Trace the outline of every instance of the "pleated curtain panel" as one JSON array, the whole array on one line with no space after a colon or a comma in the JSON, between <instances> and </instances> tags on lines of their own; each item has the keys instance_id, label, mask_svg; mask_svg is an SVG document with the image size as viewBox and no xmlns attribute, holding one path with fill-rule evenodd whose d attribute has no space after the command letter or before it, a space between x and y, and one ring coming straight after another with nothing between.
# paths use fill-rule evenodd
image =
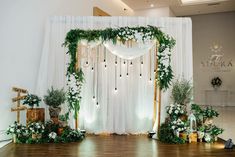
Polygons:
<instances>
[{"instance_id":1,"label":"pleated curtain panel","mask_svg":"<svg viewBox=\"0 0 235 157\"><path fill-rule=\"evenodd\" d=\"M89 43L82 41L81 43L87 47L82 47L79 58L81 59L80 66L84 72L85 80L82 90L82 94L81 107L79 113L79 128L87 130L86 132L100 134L98 133L136 134L145 133L153 128L154 80L154 69L156 60L155 53L156 46L154 42L144 43L134 43L137 45L127 49L128 45L117 44L113 46L112 42L100 43L99 42ZM192 54L192 26L190 18L162 18L130 17L81 17L57 16L48 19L46 26L45 38L41 58L36 89L35 93L41 96L45 95L48 88L52 86L55 88L64 88L66 91L66 70L69 59L66 53L67 49L61 46L65 39L67 32L76 28L87 30L88 29L102 29L109 28L145 26L150 25L159 27L165 33L173 37L176 41L176 45L173 50L172 55L172 65L175 79L183 78L192 80L193 69ZM171 103L170 94L171 89L162 92L161 117L155 117L164 121L165 117L165 107ZM67 105L63 104L62 109L62 113L67 112ZM70 125L74 126L73 117L70 117ZM47 118L49 113L46 113Z\"/></svg>"}]
</instances>

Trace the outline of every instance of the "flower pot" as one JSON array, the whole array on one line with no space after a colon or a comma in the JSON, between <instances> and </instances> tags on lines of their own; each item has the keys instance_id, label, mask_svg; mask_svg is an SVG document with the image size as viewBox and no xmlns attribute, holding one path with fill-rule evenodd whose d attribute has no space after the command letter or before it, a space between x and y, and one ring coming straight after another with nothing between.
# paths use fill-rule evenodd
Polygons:
<instances>
[{"instance_id":1,"label":"flower pot","mask_svg":"<svg viewBox=\"0 0 235 157\"><path fill-rule=\"evenodd\" d=\"M180 118L182 121L187 121L188 117L187 115L181 115Z\"/></svg>"},{"instance_id":2,"label":"flower pot","mask_svg":"<svg viewBox=\"0 0 235 157\"><path fill-rule=\"evenodd\" d=\"M187 137L187 133L183 133L185 132L179 134L179 136L180 138L186 141L188 136Z\"/></svg>"},{"instance_id":3,"label":"flower pot","mask_svg":"<svg viewBox=\"0 0 235 157\"><path fill-rule=\"evenodd\" d=\"M13 133L12 138L13 143L16 143L17 139L17 137L15 133L14 135Z\"/></svg>"},{"instance_id":4,"label":"flower pot","mask_svg":"<svg viewBox=\"0 0 235 157\"><path fill-rule=\"evenodd\" d=\"M64 128L58 128L57 134L60 136L61 136L64 130Z\"/></svg>"},{"instance_id":5,"label":"flower pot","mask_svg":"<svg viewBox=\"0 0 235 157\"><path fill-rule=\"evenodd\" d=\"M32 134L32 139L36 140L37 139L41 139L42 138L42 134Z\"/></svg>"},{"instance_id":6,"label":"flower pot","mask_svg":"<svg viewBox=\"0 0 235 157\"><path fill-rule=\"evenodd\" d=\"M201 131L198 131L197 133L199 141L202 142L202 140L204 136L205 133Z\"/></svg>"},{"instance_id":7,"label":"flower pot","mask_svg":"<svg viewBox=\"0 0 235 157\"><path fill-rule=\"evenodd\" d=\"M197 142L197 133L190 133L189 136L189 143L193 142Z\"/></svg>"},{"instance_id":8,"label":"flower pot","mask_svg":"<svg viewBox=\"0 0 235 157\"><path fill-rule=\"evenodd\" d=\"M58 118L61 111L61 108L59 107L54 107L50 106L49 109L49 114L51 119L54 118Z\"/></svg>"},{"instance_id":9,"label":"flower pot","mask_svg":"<svg viewBox=\"0 0 235 157\"><path fill-rule=\"evenodd\" d=\"M45 109L43 108L29 108L31 109L27 109L27 124L30 122L39 122L37 121L44 122L45 120Z\"/></svg>"}]
</instances>

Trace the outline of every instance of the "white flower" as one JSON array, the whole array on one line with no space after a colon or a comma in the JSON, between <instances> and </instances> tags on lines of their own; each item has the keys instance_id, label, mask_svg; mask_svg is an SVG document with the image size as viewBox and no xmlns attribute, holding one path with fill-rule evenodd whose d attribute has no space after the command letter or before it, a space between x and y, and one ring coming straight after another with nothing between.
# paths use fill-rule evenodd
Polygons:
<instances>
[{"instance_id":1,"label":"white flower","mask_svg":"<svg viewBox=\"0 0 235 157\"><path fill-rule=\"evenodd\" d=\"M177 110L175 110L175 114L178 114L180 112Z\"/></svg>"},{"instance_id":2,"label":"white flower","mask_svg":"<svg viewBox=\"0 0 235 157\"><path fill-rule=\"evenodd\" d=\"M51 132L48 136L50 137L48 138L54 139L58 136L57 135L55 132Z\"/></svg>"},{"instance_id":3,"label":"white flower","mask_svg":"<svg viewBox=\"0 0 235 157\"><path fill-rule=\"evenodd\" d=\"M14 129L12 128L10 128L10 132L14 132Z\"/></svg>"},{"instance_id":4,"label":"white flower","mask_svg":"<svg viewBox=\"0 0 235 157\"><path fill-rule=\"evenodd\" d=\"M175 126L172 126L173 131L175 128Z\"/></svg>"},{"instance_id":5,"label":"white flower","mask_svg":"<svg viewBox=\"0 0 235 157\"><path fill-rule=\"evenodd\" d=\"M20 133L20 130L18 128L16 132L19 133Z\"/></svg>"}]
</instances>

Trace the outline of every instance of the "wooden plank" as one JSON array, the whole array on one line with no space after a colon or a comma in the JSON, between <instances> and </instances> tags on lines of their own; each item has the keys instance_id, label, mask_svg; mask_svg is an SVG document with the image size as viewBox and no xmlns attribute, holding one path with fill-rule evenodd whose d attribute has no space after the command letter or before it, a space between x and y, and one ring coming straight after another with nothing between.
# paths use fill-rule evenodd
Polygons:
<instances>
[{"instance_id":1,"label":"wooden plank","mask_svg":"<svg viewBox=\"0 0 235 157\"><path fill-rule=\"evenodd\" d=\"M28 108L25 106L21 105L20 107L12 108L11 107L11 112L16 112L14 111L20 112L18 111L26 110Z\"/></svg>"},{"instance_id":2,"label":"wooden plank","mask_svg":"<svg viewBox=\"0 0 235 157\"><path fill-rule=\"evenodd\" d=\"M18 97L12 98L12 102L14 102L25 99L27 95L22 95L24 96L20 96Z\"/></svg>"},{"instance_id":3,"label":"wooden plank","mask_svg":"<svg viewBox=\"0 0 235 157\"><path fill-rule=\"evenodd\" d=\"M20 88L16 87L13 87L12 90L16 92L25 93L27 93L27 90L25 89Z\"/></svg>"}]
</instances>

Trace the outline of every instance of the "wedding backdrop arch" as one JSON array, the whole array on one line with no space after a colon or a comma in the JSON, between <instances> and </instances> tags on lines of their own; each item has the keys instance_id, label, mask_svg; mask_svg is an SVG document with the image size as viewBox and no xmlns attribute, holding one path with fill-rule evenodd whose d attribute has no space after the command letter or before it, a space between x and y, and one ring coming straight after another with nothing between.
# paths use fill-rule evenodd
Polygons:
<instances>
[{"instance_id":1,"label":"wedding backdrop arch","mask_svg":"<svg viewBox=\"0 0 235 157\"><path fill-rule=\"evenodd\" d=\"M77 92L71 91L73 84L77 84L78 97L81 93L81 104L79 115L79 127L87 130L88 132L99 133L105 132L122 134L125 133L142 133L151 129L153 119L157 119L164 118L164 115L160 117L153 115L154 111L153 107L154 101L154 81L156 76L160 89L166 89L168 88L172 77L171 66L169 66L170 56L169 50L173 47L175 43L173 39L165 34L168 34L176 39L176 46L173 50L172 57L173 69L175 77L182 76L190 79L192 75L191 20L186 18L163 18L157 19L153 18L131 17L55 17L48 21L47 28L37 84L36 93L40 95L44 94L47 88L51 86L67 88L66 83L66 73L70 79L68 91L74 95ZM83 69L85 80L83 86L78 82L74 81L74 77L79 78L82 72L76 74L77 69ZM162 97L162 102L163 106L160 110L164 110L164 105L169 102L168 91L165 90ZM70 106L80 100L75 97L70 97ZM68 49L60 47L63 42ZM64 54L68 52L70 58ZM183 66L182 60L187 66ZM65 106L64 112L68 111ZM62 39L66 37L65 43ZM158 57L155 56L158 51ZM80 87L82 92L79 93Z\"/></svg>"}]
</instances>

